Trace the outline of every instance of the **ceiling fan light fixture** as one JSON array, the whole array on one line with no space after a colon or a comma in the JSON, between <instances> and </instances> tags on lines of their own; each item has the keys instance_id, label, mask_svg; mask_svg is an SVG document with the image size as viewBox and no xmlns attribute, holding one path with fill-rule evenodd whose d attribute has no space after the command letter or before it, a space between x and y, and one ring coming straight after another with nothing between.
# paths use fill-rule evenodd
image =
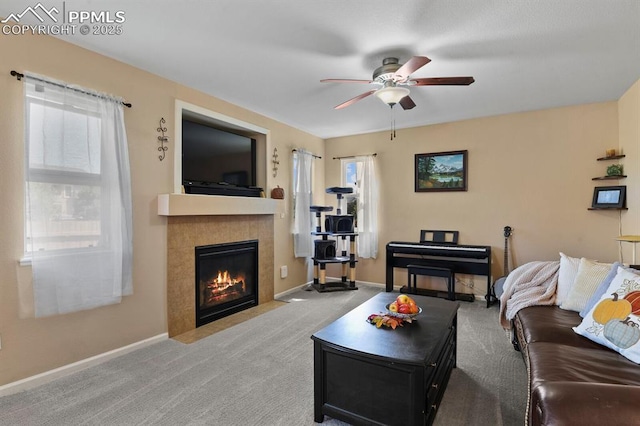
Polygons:
<instances>
[{"instance_id":1,"label":"ceiling fan light fixture","mask_svg":"<svg viewBox=\"0 0 640 426\"><path fill-rule=\"evenodd\" d=\"M376 91L374 95L381 100L386 104L392 106L400 102L401 99L409 95L410 91L409 89L402 87L393 86L391 87L385 87Z\"/></svg>"}]
</instances>

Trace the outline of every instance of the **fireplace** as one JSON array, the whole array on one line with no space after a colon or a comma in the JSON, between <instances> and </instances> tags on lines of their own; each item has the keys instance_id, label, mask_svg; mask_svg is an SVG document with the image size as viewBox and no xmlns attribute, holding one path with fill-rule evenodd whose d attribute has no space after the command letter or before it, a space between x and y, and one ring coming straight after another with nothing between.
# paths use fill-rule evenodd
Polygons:
<instances>
[{"instance_id":1,"label":"fireplace","mask_svg":"<svg viewBox=\"0 0 640 426\"><path fill-rule=\"evenodd\" d=\"M258 301L258 240L200 246L195 247L195 262L196 328L218 319L257 305Z\"/></svg>"}]
</instances>

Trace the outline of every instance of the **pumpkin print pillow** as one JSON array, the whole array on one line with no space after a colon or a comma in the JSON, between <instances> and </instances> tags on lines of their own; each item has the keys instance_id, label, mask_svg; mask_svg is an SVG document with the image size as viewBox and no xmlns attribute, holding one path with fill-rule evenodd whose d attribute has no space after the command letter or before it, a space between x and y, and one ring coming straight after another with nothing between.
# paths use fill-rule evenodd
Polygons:
<instances>
[{"instance_id":1,"label":"pumpkin print pillow","mask_svg":"<svg viewBox=\"0 0 640 426\"><path fill-rule=\"evenodd\" d=\"M600 299L585 316L581 324L573 328L576 333L586 337L595 342L611 348L635 363L640 364L640 276L619 266L617 273L609 286Z\"/></svg>"}]
</instances>

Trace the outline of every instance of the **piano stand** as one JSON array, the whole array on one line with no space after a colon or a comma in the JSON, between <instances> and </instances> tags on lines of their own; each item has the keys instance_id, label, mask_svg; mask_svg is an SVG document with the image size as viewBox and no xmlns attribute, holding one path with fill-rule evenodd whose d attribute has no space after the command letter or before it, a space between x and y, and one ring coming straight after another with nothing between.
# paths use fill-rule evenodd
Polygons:
<instances>
[{"instance_id":1,"label":"piano stand","mask_svg":"<svg viewBox=\"0 0 640 426\"><path fill-rule=\"evenodd\" d=\"M391 241L386 245L386 292L394 291L394 268L407 268L411 265L430 268L442 268L450 270L455 274L478 275L487 277L487 293L485 297L488 309L491 304L490 296L491 292L491 246L481 246L426 243L404 242ZM453 288L456 299L474 301L476 296L472 294L455 293L455 288ZM429 294L424 289L416 289L418 294ZM449 290L444 296L450 298Z\"/></svg>"},{"instance_id":2,"label":"piano stand","mask_svg":"<svg viewBox=\"0 0 640 426\"><path fill-rule=\"evenodd\" d=\"M407 265L408 273L408 286L401 288L401 292L430 296L447 298L449 300L462 300L472 302L476 299L473 294L455 293L455 272L447 268L416 265L409 264L411 265ZM418 275L437 277L441 277L447 279L447 292L445 293L440 291L428 289L418 289L416 283Z\"/></svg>"}]
</instances>

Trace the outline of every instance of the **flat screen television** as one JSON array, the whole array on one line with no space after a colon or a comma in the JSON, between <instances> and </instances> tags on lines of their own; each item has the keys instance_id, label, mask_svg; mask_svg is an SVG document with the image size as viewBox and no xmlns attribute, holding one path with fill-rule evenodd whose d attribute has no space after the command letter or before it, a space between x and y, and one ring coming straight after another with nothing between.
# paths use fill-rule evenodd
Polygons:
<instances>
[{"instance_id":1,"label":"flat screen television","mask_svg":"<svg viewBox=\"0 0 640 426\"><path fill-rule=\"evenodd\" d=\"M182 124L182 180L186 193L206 193L228 195L243 195L229 192L238 188L250 188L256 186L256 140L249 137L218 129L199 122L183 119ZM211 191L202 190L210 187Z\"/></svg>"}]
</instances>

